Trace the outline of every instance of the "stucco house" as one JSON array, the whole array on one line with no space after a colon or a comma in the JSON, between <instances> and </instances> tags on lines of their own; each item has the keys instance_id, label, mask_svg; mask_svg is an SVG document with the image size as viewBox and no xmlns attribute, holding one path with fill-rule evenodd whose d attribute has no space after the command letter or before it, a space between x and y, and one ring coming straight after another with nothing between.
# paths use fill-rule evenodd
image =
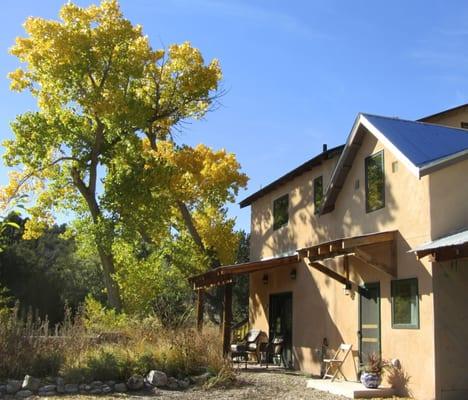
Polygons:
<instances>
[{"instance_id":1,"label":"stucco house","mask_svg":"<svg viewBox=\"0 0 468 400\"><path fill-rule=\"evenodd\" d=\"M225 342L230 338L230 303L232 278L238 274L250 274L249 322L251 327L263 330L270 336L281 333L287 340L287 358L292 367L318 375L323 372L322 358L326 350L336 348L342 343L353 344L354 353L346 362L344 373L354 380L359 363L371 352L376 352L386 359L397 359L401 365L402 376L393 383L401 393L406 392L418 399L468 399L468 128L468 104L414 121L359 113L344 145L330 149L325 146L320 154L241 201L240 207L251 207L251 259L249 263L221 267L190 279L199 294L199 311L203 306L203 291L214 285L225 285Z\"/></svg>"}]
</instances>

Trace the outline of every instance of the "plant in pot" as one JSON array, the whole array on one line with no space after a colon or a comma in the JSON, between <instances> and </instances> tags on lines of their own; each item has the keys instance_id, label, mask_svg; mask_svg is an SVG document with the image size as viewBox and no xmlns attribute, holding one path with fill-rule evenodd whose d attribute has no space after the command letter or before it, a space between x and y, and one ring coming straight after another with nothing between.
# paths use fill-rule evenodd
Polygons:
<instances>
[{"instance_id":1,"label":"plant in pot","mask_svg":"<svg viewBox=\"0 0 468 400\"><path fill-rule=\"evenodd\" d=\"M387 361L381 359L381 357L375 353L372 353L367 356L367 360L361 369L361 375L360 379L362 384L367 388L378 388L382 381L382 377L385 370L389 365Z\"/></svg>"}]
</instances>

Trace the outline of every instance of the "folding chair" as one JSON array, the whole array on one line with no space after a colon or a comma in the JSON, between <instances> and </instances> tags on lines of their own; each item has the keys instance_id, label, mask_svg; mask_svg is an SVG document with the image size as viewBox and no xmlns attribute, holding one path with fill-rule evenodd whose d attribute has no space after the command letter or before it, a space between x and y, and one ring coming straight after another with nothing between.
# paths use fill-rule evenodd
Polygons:
<instances>
[{"instance_id":1,"label":"folding chair","mask_svg":"<svg viewBox=\"0 0 468 400\"><path fill-rule=\"evenodd\" d=\"M338 350L336 351L334 356L330 359L324 359L325 367L326 367L325 372L322 379L331 378L332 383L336 379L339 373L347 382L346 376L342 372L341 368L347 357L351 351L353 345L347 344L341 344Z\"/></svg>"}]
</instances>

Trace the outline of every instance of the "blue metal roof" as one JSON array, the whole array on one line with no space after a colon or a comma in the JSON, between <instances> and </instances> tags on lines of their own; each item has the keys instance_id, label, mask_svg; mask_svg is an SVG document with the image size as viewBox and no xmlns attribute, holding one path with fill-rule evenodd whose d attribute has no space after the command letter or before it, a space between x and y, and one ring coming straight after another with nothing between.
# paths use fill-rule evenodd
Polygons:
<instances>
[{"instance_id":1,"label":"blue metal roof","mask_svg":"<svg viewBox=\"0 0 468 400\"><path fill-rule=\"evenodd\" d=\"M402 119L378 116L369 114L361 114L416 166L420 167L424 165L466 150L468 149L468 130L414 121L402 120Z\"/></svg>"}]
</instances>

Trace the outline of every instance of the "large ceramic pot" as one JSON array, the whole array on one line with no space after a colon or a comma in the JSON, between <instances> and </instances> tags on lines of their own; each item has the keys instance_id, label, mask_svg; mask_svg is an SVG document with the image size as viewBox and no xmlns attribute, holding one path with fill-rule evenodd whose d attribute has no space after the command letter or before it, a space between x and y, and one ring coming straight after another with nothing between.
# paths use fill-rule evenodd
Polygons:
<instances>
[{"instance_id":1,"label":"large ceramic pot","mask_svg":"<svg viewBox=\"0 0 468 400\"><path fill-rule=\"evenodd\" d=\"M361 375L360 379L362 384L367 388L378 388L382 381L382 379L381 374L363 372Z\"/></svg>"}]
</instances>

